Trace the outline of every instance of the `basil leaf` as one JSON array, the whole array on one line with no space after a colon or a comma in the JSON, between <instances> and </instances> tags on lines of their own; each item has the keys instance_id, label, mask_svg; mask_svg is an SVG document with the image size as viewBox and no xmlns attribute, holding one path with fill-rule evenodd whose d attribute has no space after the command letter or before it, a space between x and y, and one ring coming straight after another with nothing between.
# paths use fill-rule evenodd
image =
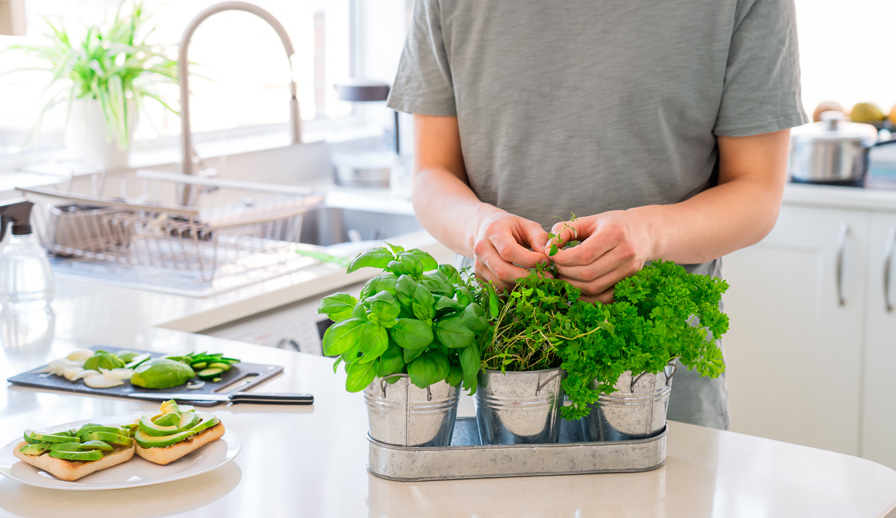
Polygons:
<instances>
[{"instance_id":1,"label":"basil leaf","mask_svg":"<svg viewBox=\"0 0 896 518\"><path fill-rule=\"evenodd\" d=\"M386 269L397 275L406 274L418 279L423 272L423 265L421 259L416 256L405 253L399 255L399 259L391 261L387 264Z\"/></svg>"},{"instance_id":2,"label":"basil leaf","mask_svg":"<svg viewBox=\"0 0 896 518\"><path fill-rule=\"evenodd\" d=\"M360 294L361 299L365 299L380 292L388 292L394 295L396 294L396 285L398 278L394 274L386 273L377 276L369 280L365 285Z\"/></svg>"},{"instance_id":3,"label":"basil leaf","mask_svg":"<svg viewBox=\"0 0 896 518\"><path fill-rule=\"evenodd\" d=\"M474 300L473 296L468 288L464 286L461 286L456 289L454 296L459 303L463 306L467 306L469 304Z\"/></svg>"},{"instance_id":4,"label":"basil leaf","mask_svg":"<svg viewBox=\"0 0 896 518\"><path fill-rule=\"evenodd\" d=\"M362 301L362 304L368 307L367 316L369 320L388 328L394 326L400 311L400 306L394 296L390 292L383 291Z\"/></svg>"},{"instance_id":5,"label":"basil leaf","mask_svg":"<svg viewBox=\"0 0 896 518\"><path fill-rule=\"evenodd\" d=\"M355 362L348 365L347 369L346 390L350 392L359 392L363 390L372 383L376 376L377 361L367 363Z\"/></svg>"},{"instance_id":6,"label":"basil leaf","mask_svg":"<svg viewBox=\"0 0 896 518\"><path fill-rule=\"evenodd\" d=\"M462 381L463 377L463 372L460 366L451 363L449 375L446 377L446 381L450 386L455 386L459 385Z\"/></svg>"},{"instance_id":7,"label":"basil leaf","mask_svg":"<svg viewBox=\"0 0 896 518\"><path fill-rule=\"evenodd\" d=\"M420 260L422 267L422 271L425 272L432 270L436 270L439 266L437 261L429 254L419 249L413 249L405 252L399 253L399 257L406 255L412 255L416 257Z\"/></svg>"},{"instance_id":8,"label":"basil leaf","mask_svg":"<svg viewBox=\"0 0 896 518\"><path fill-rule=\"evenodd\" d=\"M450 284L462 284L463 282L461 277L459 273L455 267L449 264L439 264L438 267L438 271L442 273Z\"/></svg>"},{"instance_id":9,"label":"basil leaf","mask_svg":"<svg viewBox=\"0 0 896 518\"><path fill-rule=\"evenodd\" d=\"M338 322L351 318L352 311L357 303L357 299L351 295L346 293L338 293L325 297L320 301L317 312L320 314L324 314L332 320Z\"/></svg>"},{"instance_id":10,"label":"basil leaf","mask_svg":"<svg viewBox=\"0 0 896 518\"><path fill-rule=\"evenodd\" d=\"M413 278L408 275L400 275L396 283L396 297L401 305L409 309L412 307L413 297L417 284L417 283Z\"/></svg>"},{"instance_id":11,"label":"basil leaf","mask_svg":"<svg viewBox=\"0 0 896 518\"><path fill-rule=\"evenodd\" d=\"M402 353L403 361L407 364L413 361L418 357L424 352L425 348L413 350L409 349L402 349Z\"/></svg>"},{"instance_id":12,"label":"basil leaf","mask_svg":"<svg viewBox=\"0 0 896 518\"><path fill-rule=\"evenodd\" d=\"M483 309L478 303L472 302L464 310L460 318L463 325L475 332L485 330L488 326L488 322Z\"/></svg>"},{"instance_id":13,"label":"basil leaf","mask_svg":"<svg viewBox=\"0 0 896 518\"><path fill-rule=\"evenodd\" d=\"M381 354L377 370L377 376L385 378L385 377L403 372L406 364L403 358L403 349L395 343L390 342L386 350Z\"/></svg>"},{"instance_id":14,"label":"basil leaf","mask_svg":"<svg viewBox=\"0 0 896 518\"><path fill-rule=\"evenodd\" d=\"M475 336L472 330L465 326L460 317L453 317L441 320L434 325L435 335L440 342L450 348L463 348L474 344Z\"/></svg>"},{"instance_id":15,"label":"basil leaf","mask_svg":"<svg viewBox=\"0 0 896 518\"><path fill-rule=\"evenodd\" d=\"M425 286L433 293L451 297L454 295L455 290L453 286L448 282L446 277L440 272L436 271L434 272L430 272L423 275L420 282Z\"/></svg>"},{"instance_id":16,"label":"basil leaf","mask_svg":"<svg viewBox=\"0 0 896 518\"><path fill-rule=\"evenodd\" d=\"M495 319L499 316L500 313L499 300L497 295L493 288L490 285L488 288L489 296L488 300L489 308L489 312L490 318Z\"/></svg>"},{"instance_id":17,"label":"basil leaf","mask_svg":"<svg viewBox=\"0 0 896 518\"><path fill-rule=\"evenodd\" d=\"M397 344L406 349L416 350L417 349L423 349L433 341L433 331L431 327L423 321L404 318L406 319L398 319L396 324L389 329L389 335Z\"/></svg>"},{"instance_id":18,"label":"basil leaf","mask_svg":"<svg viewBox=\"0 0 896 518\"><path fill-rule=\"evenodd\" d=\"M433 296L430 291L422 284L418 284L415 289L412 304L412 309L415 317L420 320L426 320L431 319L435 316L435 312Z\"/></svg>"},{"instance_id":19,"label":"basil leaf","mask_svg":"<svg viewBox=\"0 0 896 518\"><path fill-rule=\"evenodd\" d=\"M425 388L440 380L439 375L440 369L440 365L437 359L437 353L427 352L422 354L416 359L408 365L408 372L411 382L416 386L420 388Z\"/></svg>"},{"instance_id":20,"label":"basil leaf","mask_svg":"<svg viewBox=\"0 0 896 518\"><path fill-rule=\"evenodd\" d=\"M427 355L435 362L437 370L436 375L436 379L433 383L446 379L450 373L450 363L447 356L443 352L437 351L427 351Z\"/></svg>"},{"instance_id":21,"label":"basil leaf","mask_svg":"<svg viewBox=\"0 0 896 518\"><path fill-rule=\"evenodd\" d=\"M460 361L463 374L464 386L473 387L481 367L481 360L479 351L477 346L474 344L460 351Z\"/></svg>"},{"instance_id":22,"label":"basil leaf","mask_svg":"<svg viewBox=\"0 0 896 518\"><path fill-rule=\"evenodd\" d=\"M347 269L347 274L364 267L386 268L390 261L392 261L395 257L391 251L383 247L377 247L369 250L358 255L352 260Z\"/></svg>"},{"instance_id":23,"label":"basil leaf","mask_svg":"<svg viewBox=\"0 0 896 518\"><path fill-rule=\"evenodd\" d=\"M344 320L331 326L326 330L322 343L323 353L328 356L338 356L352 349L353 346L357 346L361 330L360 327L365 321L353 318L352 319Z\"/></svg>"},{"instance_id":24,"label":"basil leaf","mask_svg":"<svg viewBox=\"0 0 896 518\"><path fill-rule=\"evenodd\" d=\"M436 312L442 317L446 314L464 309L465 307L452 298L444 296L436 296L437 300L435 308Z\"/></svg>"},{"instance_id":25,"label":"basil leaf","mask_svg":"<svg viewBox=\"0 0 896 518\"><path fill-rule=\"evenodd\" d=\"M403 252L405 249L402 247L398 245L394 245L390 243L386 242L386 244L390 249L393 254L393 255L397 257L399 253Z\"/></svg>"},{"instance_id":26,"label":"basil leaf","mask_svg":"<svg viewBox=\"0 0 896 518\"><path fill-rule=\"evenodd\" d=\"M388 334L384 327L373 322L367 322L361 326L361 331L359 339L360 351L364 354L358 361L362 363L370 362L380 357L387 348L389 344Z\"/></svg>"}]
</instances>

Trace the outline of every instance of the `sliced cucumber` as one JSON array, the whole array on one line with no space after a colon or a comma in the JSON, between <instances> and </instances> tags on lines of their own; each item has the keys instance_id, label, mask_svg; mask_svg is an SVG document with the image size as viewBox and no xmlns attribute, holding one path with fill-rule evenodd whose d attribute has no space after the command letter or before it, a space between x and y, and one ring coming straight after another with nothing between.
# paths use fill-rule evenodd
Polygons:
<instances>
[{"instance_id":1,"label":"sliced cucumber","mask_svg":"<svg viewBox=\"0 0 896 518\"><path fill-rule=\"evenodd\" d=\"M201 361L193 363L192 362L191 367L195 370L201 370L207 367L208 363L204 361Z\"/></svg>"},{"instance_id":2,"label":"sliced cucumber","mask_svg":"<svg viewBox=\"0 0 896 518\"><path fill-rule=\"evenodd\" d=\"M221 374L223 370L219 368L207 368L198 372L197 374L201 379L206 380L216 377Z\"/></svg>"},{"instance_id":3,"label":"sliced cucumber","mask_svg":"<svg viewBox=\"0 0 896 518\"><path fill-rule=\"evenodd\" d=\"M218 368L225 372L231 369L231 365L227 363L215 362L216 363L211 363L207 366L210 368Z\"/></svg>"}]
</instances>

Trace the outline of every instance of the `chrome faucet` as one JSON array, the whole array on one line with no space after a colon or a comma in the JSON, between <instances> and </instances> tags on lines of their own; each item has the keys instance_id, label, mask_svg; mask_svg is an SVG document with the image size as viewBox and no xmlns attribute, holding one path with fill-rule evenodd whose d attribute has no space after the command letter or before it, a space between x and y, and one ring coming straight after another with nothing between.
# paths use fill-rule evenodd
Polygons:
<instances>
[{"instance_id":1,"label":"chrome faucet","mask_svg":"<svg viewBox=\"0 0 896 518\"><path fill-rule=\"evenodd\" d=\"M182 36L179 49L178 72L181 106L182 174L194 174L194 156L190 126L189 98L188 49L193 33L204 20L217 13L232 10L243 11L256 15L268 23L276 32L280 38L286 52L290 65L290 127L293 144L301 142L301 122L297 91L292 63L292 57L295 53L292 43L283 25L272 15L267 11L253 4L240 1L227 1L210 6L202 11L189 22ZM190 194L190 189L184 189L182 204L188 205Z\"/></svg>"}]
</instances>

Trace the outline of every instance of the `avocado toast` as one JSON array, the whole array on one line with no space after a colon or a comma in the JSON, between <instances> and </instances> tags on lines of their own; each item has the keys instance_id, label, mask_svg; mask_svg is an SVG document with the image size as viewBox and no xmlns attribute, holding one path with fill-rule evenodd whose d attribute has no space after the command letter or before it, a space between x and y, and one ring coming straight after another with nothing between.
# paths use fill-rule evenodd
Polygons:
<instances>
[{"instance_id":1,"label":"avocado toast","mask_svg":"<svg viewBox=\"0 0 896 518\"><path fill-rule=\"evenodd\" d=\"M134 456L136 444L126 428L111 427L88 423L76 429L50 433L25 430L24 440L14 446L14 456L24 462L46 471L61 480L72 481L79 479L89 474L130 460Z\"/></svg>"},{"instance_id":2,"label":"avocado toast","mask_svg":"<svg viewBox=\"0 0 896 518\"><path fill-rule=\"evenodd\" d=\"M223 436L225 429L219 419L213 415L196 413L192 406L178 406L173 400L162 404L160 409L161 413L154 416L144 415L137 423L137 430L134 436L137 455L151 462L162 465L168 464Z\"/></svg>"}]
</instances>

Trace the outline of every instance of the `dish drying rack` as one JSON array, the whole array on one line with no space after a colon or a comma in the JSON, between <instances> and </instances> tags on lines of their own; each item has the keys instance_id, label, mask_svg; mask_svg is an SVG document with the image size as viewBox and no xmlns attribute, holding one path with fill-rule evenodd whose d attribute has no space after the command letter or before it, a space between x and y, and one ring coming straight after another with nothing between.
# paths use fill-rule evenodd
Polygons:
<instances>
[{"instance_id":1,"label":"dish drying rack","mask_svg":"<svg viewBox=\"0 0 896 518\"><path fill-rule=\"evenodd\" d=\"M302 187L200 177L144 170L137 171L137 186L121 186L119 196L85 195L45 188L18 188L29 200L35 202L33 220L42 245L56 256L53 262L57 273L91 277L106 282L194 296L205 296L277 276L311 264L314 260L296 253L304 213L324 200ZM186 191L190 206L179 205ZM101 193L106 184L104 177L98 189ZM135 188L138 194L129 196L127 191Z\"/></svg>"}]
</instances>

